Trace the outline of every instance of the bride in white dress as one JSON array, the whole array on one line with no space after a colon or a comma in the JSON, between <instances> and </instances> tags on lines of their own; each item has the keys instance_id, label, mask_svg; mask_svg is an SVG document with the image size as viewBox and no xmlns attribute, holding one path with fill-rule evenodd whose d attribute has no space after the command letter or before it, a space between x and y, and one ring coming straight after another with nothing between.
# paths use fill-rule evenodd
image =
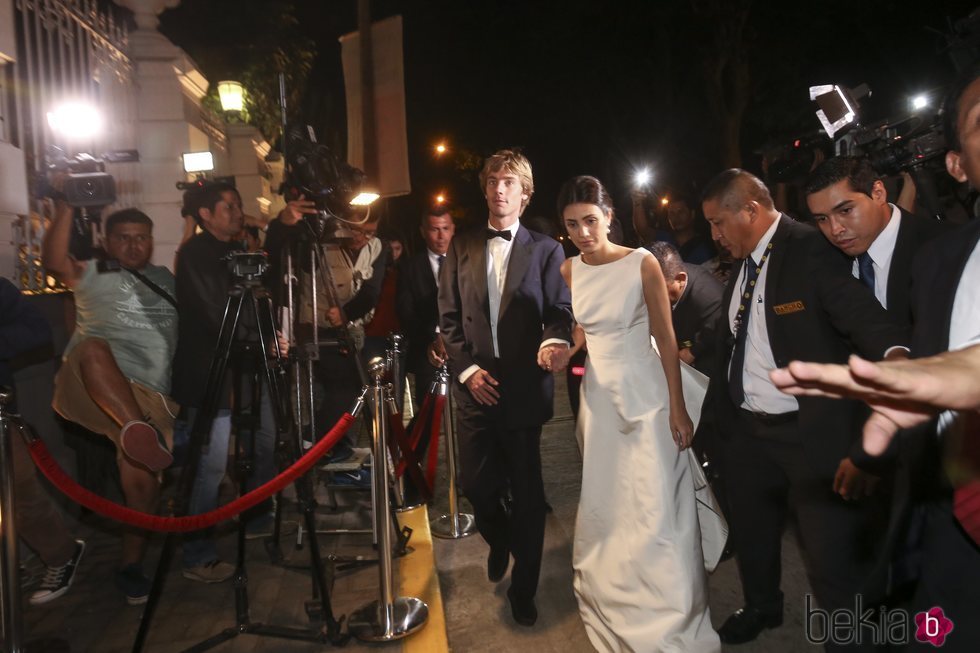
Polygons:
<instances>
[{"instance_id":1,"label":"bride in white dress","mask_svg":"<svg viewBox=\"0 0 980 653\"><path fill-rule=\"evenodd\" d=\"M634 250L611 243L607 236L612 218L612 202L597 178L579 176L565 183L559 196L558 207L564 226L582 255L565 260L561 271L571 290L575 317L585 332L589 357L581 392L578 432L583 458L583 478L574 539L574 588L585 627L592 644L600 651L664 651L693 653L721 650L718 637L711 625L694 487L686 450L690 445L704 389L683 381L666 285L657 261L646 249ZM655 339L659 355L650 340Z\"/></svg>"}]
</instances>

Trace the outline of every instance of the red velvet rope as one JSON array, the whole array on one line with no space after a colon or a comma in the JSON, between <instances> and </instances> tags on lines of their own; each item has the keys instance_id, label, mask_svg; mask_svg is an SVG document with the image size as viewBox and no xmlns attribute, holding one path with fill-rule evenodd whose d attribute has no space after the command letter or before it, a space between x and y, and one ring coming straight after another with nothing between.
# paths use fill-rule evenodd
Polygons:
<instances>
[{"instance_id":1,"label":"red velvet rope","mask_svg":"<svg viewBox=\"0 0 980 653\"><path fill-rule=\"evenodd\" d=\"M446 399L446 395L437 395L434 400L432 424L430 437L428 463L426 473L426 480L430 488L434 488L435 477L437 464L440 424L444 406Z\"/></svg>"},{"instance_id":2,"label":"red velvet rope","mask_svg":"<svg viewBox=\"0 0 980 653\"><path fill-rule=\"evenodd\" d=\"M421 437L422 430L431 410L433 397L433 394L426 394L419 411L416 415L412 431L409 437L408 444L414 451L417 447ZM404 427L400 420L391 419L390 423L396 438L404 437ZM404 458L401 458L396 467L396 477L400 478L404 474L407 464Z\"/></svg>"},{"instance_id":3,"label":"red velvet rope","mask_svg":"<svg viewBox=\"0 0 980 653\"><path fill-rule=\"evenodd\" d=\"M141 529L162 532L188 532L202 529L228 519L260 503L290 484L306 472L325 454L334 446L349 428L354 419L349 413L345 413L331 430L305 454L292 465L277 476L261 486L214 510L203 514L179 517L165 517L143 513L110 501L82 487L64 471L52 457L43 442L39 438L28 446L30 454L36 465L53 485L75 502L103 516Z\"/></svg>"}]
</instances>

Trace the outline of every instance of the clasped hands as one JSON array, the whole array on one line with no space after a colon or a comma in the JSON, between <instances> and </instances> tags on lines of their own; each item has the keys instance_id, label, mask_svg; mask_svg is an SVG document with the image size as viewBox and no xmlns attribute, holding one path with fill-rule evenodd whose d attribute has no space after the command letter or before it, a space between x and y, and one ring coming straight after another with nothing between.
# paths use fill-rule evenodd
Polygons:
<instances>
[{"instance_id":1,"label":"clasped hands","mask_svg":"<svg viewBox=\"0 0 980 653\"><path fill-rule=\"evenodd\" d=\"M500 397L497 387L499 383L490 373L483 369L478 369L465 381L465 385L476 402L483 405L496 405ZM562 372L567 366L570 355L568 345L555 343L539 348L537 362L542 369L553 372Z\"/></svg>"},{"instance_id":2,"label":"clasped hands","mask_svg":"<svg viewBox=\"0 0 980 653\"><path fill-rule=\"evenodd\" d=\"M565 344L553 343L540 348L537 355L537 364L543 369L550 372L560 372L564 371L568 364L571 355L569 347Z\"/></svg>"}]
</instances>

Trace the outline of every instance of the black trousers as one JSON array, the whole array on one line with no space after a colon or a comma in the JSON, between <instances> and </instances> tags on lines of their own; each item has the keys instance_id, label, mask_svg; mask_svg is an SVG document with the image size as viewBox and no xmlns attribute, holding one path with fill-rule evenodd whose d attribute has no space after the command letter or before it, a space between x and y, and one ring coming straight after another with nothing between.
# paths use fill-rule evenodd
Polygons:
<instances>
[{"instance_id":1,"label":"black trousers","mask_svg":"<svg viewBox=\"0 0 980 653\"><path fill-rule=\"evenodd\" d=\"M511 589L519 598L530 599L535 595L539 579L544 536L545 504L540 451L541 426L522 429L504 428L501 408L481 406L475 403L467 390L455 383L456 417L461 469L460 473L463 492L473 505L477 529L491 547L508 546L514 560L511 576ZM509 514L503 501L509 491L513 501Z\"/></svg>"},{"instance_id":2,"label":"black trousers","mask_svg":"<svg viewBox=\"0 0 980 653\"><path fill-rule=\"evenodd\" d=\"M781 571L781 540L788 509L792 508L795 513L810 583L820 608L829 611L842 608L854 610L856 596L874 561L876 536L871 531L867 511L862 501L848 502L832 491L832 478L814 471L805 456L795 418L776 423L760 420L743 411L736 428L731 429L725 450L725 474L731 513L731 529L746 605L768 612L783 612L783 595L780 589ZM805 597L793 597L794 609L803 610Z\"/></svg>"}]
</instances>

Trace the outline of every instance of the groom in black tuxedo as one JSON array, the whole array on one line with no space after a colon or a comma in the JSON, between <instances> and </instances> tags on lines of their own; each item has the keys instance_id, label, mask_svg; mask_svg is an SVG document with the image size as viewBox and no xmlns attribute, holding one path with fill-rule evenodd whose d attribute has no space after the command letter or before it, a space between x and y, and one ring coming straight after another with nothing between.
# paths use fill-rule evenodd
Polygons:
<instances>
[{"instance_id":1,"label":"groom in black tuxedo","mask_svg":"<svg viewBox=\"0 0 980 653\"><path fill-rule=\"evenodd\" d=\"M454 384L463 491L473 505L478 529L490 547L487 576L495 583L504 577L512 554L515 561L508 596L516 623L533 626L538 615L533 601L538 583L544 536L545 504L539 445L542 426L553 413L552 357L568 348L571 326L570 293L558 270L565 257L559 242L521 226L519 220L534 190L530 164L520 152L503 149L487 159L479 177L490 212L487 226L453 238L439 280L440 329L453 374L459 383ZM510 510L505 509L504 499L509 490L514 501Z\"/></svg>"}]
</instances>

